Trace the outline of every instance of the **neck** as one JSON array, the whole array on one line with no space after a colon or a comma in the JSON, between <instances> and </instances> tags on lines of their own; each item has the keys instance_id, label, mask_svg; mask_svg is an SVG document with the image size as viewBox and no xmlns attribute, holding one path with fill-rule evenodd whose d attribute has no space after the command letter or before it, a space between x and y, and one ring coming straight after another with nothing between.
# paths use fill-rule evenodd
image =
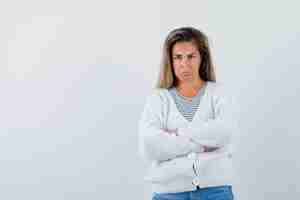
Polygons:
<instances>
[{"instance_id":1,"label":"neck","mask_svg":"<svg viewBox=\"0 0 300 200\"><path fill-rule=\"evenodd\" d=\"M198 92L202 87L205 83L206 82L200 79L197 80L193 82L180 83L176 88L180 93L183 96L187 97L191 97L196 96Z\"/></svg>"}]
</instances>

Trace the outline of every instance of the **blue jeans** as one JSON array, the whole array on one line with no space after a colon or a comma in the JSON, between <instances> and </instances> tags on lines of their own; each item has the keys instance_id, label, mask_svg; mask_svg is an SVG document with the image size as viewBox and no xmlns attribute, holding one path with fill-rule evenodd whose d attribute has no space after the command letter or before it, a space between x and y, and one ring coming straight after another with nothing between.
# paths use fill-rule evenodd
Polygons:
<instances>
[{"instance_id":1,"label":"blue jeans","mask_svg":"<svg viewBox=\"0 0 300 200\"><path fill-rule=\"evenodd\" d=\"M220 186L201 188L197 187L197 190L193 191L174 193L153 193L152 198L152 200L233 200L234 196L232 190L232 186L228 185L224 186Z\"/></svg>"}]
</instances>

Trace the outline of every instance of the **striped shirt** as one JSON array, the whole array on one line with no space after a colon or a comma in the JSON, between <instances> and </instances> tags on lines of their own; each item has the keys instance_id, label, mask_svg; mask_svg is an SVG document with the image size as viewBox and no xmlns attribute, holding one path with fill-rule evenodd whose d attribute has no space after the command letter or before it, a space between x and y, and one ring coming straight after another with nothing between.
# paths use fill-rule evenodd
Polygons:
<instances>
[{"instance_id":1,"label":"striped shirt","mask_svg":"<svg viewBox=\"0 0 300 200\"><path fill-rule=\"evenodd\" d=\"M178 90L174 86L168 89L175 102L177 108L182 115L190 122L192 121L195 114L199 106L202 95L203 96L206 86L206 84L202 87L201 88L194 97L186 97L181 95Z\"/></svg>"}]
</instances>

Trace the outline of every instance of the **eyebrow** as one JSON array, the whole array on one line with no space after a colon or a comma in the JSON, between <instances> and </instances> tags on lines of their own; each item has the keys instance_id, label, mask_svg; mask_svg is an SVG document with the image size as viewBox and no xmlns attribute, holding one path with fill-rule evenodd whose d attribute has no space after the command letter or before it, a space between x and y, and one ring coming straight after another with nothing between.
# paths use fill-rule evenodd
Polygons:
<instances>
[{"instance_id":1,"label":"eyebrow","mask_svg":"<svg viewBox=\"0 0 300 200\"><path fill-rule=\"evenodd\" d=\"M188 55L193 55L198 54L196 52L192 52L192 53L185 54ZM176 53L172 56L179 56L184 54L178 53Z\"/></svg>"}]
</instances>

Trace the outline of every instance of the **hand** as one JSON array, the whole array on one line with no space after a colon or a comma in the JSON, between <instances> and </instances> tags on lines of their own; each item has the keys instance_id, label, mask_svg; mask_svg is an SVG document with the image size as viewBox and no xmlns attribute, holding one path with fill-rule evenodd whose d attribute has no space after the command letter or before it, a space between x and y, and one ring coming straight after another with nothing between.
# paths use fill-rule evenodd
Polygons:
<instances>
[{"instance_id":1,"label":"hand","mask_svg":"<svg viewBox=\"0 0 300 200\"><path fill-rule=\"evenodd\" d=\"M204 150L204 152L212 152L219 149L221 147L211 146L203 146Z\"/></svg>"},{"instance_id":2,"label":"hand","mask_svg":"<svg viewBox=\"0 0 300 200\"><path fill-rule=\"evenodd\" d=\"M164 129L166 128L162 129L162 130L171 135L179 136L178 135L177 129Z\"/></svg>"}]
</instances>

